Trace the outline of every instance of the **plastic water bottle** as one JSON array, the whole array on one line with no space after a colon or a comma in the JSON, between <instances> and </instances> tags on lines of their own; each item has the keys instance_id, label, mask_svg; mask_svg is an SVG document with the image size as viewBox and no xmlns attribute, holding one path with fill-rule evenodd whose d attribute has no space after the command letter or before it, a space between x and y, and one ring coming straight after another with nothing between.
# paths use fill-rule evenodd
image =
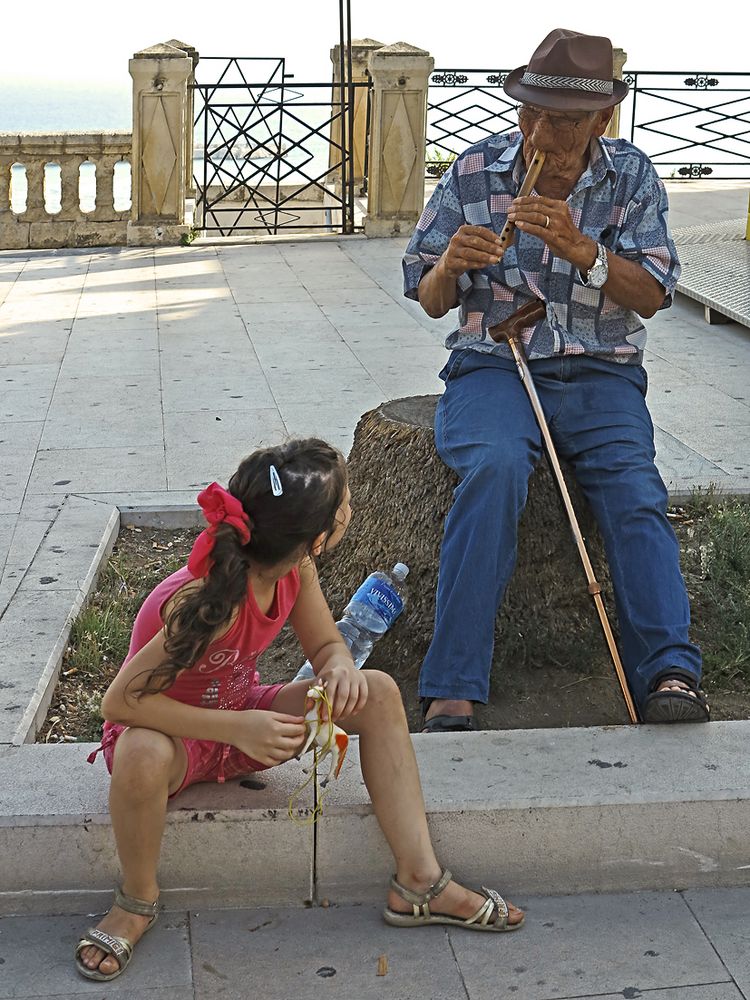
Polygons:
<instances>
[{"instance_id":1,"label":"plastic water bottle","mask_svg":"<svg viewBox=\"0 0 750 1000\"><path fill-rule=\"evenodd\" d=\"M360 669L371 652L374 644L390 627L403 610L404 600L401 585L410 571L404 563L396 563L390 573L372 572L357 590L345 608L343 616L336 624L353 657L355 668ZM295 676L294 681L315 677L312 665L308 659Z\"/></svg>"}]
</instances>

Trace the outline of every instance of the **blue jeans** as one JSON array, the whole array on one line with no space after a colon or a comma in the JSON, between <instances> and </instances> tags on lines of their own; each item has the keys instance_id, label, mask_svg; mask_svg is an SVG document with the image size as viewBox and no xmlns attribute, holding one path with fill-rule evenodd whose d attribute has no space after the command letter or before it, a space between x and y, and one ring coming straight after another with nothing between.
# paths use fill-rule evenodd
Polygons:
<instances>
[{"instance_id":1,"label":"blue jeans","mask_svg":"<svg viewBox=\"0 0 750 1000\"><path fill-rule=\"evenodd\" d=\"M645 403L646 373L641 367L621 365L581 355L531 361L530 368L559 457L570 462L597 520L605 546L616 598L622 660L636 704L641 704L660 674L676 667L699 679L701 674L700 650L687 639L690 619L688 599L679 564L679 547L666 515L667 493L654 462L653 426ZM529 477L543 450L540 431L513 361L467 349L454 351L441 374L446 386L436 411L435 436L439 457L461 477L446 522L441 550L434 635L420 674L419 696L488 702L495 618L515 565L518 521L525 504Z\"/></svg>"}]
</instances>

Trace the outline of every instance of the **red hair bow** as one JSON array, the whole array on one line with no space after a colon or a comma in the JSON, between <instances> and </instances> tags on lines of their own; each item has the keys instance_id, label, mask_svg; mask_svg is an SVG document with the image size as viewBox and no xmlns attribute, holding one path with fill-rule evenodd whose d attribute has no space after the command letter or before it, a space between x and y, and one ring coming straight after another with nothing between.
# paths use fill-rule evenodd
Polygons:
<instances>
[{"instance_id":1,"label":"red hair bow","mask_svg":"<svg viewBox=\"0 0 750 1000\"><path fill-rule=\"evenodd\" d=\"M251 535L248 516L239 500L215 481L201 492L197 499L208 525L198 536L193 546L188 562L188 570L196 578L207 576L213 564L211 555L215 542L215 536L218 525L224 523L231 524L238 532L243 545L250 541Z\"/></svg>"}]
</instances>

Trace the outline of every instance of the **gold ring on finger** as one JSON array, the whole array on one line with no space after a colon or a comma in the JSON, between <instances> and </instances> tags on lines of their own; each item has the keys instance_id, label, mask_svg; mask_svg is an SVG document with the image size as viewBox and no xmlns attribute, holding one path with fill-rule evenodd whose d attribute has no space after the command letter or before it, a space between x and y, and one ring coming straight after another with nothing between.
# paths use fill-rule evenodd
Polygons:
<instances>
[{"instance_id":1,"label":"gold ring on finger","mask_svg":"<svg viewBox=\"0 0 750 1000\"><path fill-rule=\"evenodd\" d=\"M549 228L550 220L549 216L547 215L545 215L545 228Z\"/></svg>"}]
</instances>

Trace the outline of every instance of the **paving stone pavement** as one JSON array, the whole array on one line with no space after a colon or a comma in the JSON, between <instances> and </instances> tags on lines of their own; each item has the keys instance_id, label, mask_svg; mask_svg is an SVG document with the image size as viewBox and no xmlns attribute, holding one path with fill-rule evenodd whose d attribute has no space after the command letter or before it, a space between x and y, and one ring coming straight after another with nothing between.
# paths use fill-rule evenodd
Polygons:
<instances>
[{"instance_id":1,"label":"paving stone pavement","mask_svg":"<svg viewBox=\"0 0 750 1000\"><path fill-rule=\"evenodd\" d=\"M286 435L319 434L348 451L359 415L387 398L440 391L439 371L447 355L441 342L452 320L433 321L401 294L400 256L406 241L351 238L335 241L140 249L0 252L0 612L1 616L67 494L151 492L168 502L180 490L192 495L206 482L227 477L245 452ZM650 376L649 400L656 427L657 462L672 490L715 483L722 489L750 490L750 332L737 324L706 326L701 306L678 295L675 306L648 321L649 339L645 365ZM741 214L746 192L738 186L672 183L673 225Z\"/></svg>"},{"instance_id":2,"label":"paving stone pavement","mask_svg":"<svg viewBox=\"0 0 750 1000\"><path fill-rule=\"evenodd\" d=\"M442 339L452 321L433 321L401 296L399 260L405 240L348 240L149 249L0 252L0 618L21 586L31 560L71 494L99 495L111 502L139 491L165 503L184 502L213 478L226 479L243 453L286 434L320 434L347 451L360 413L388 398L441 391L437 373L446 359ZM140 946L128 975L100 987L76 976L69 956L86 917L6 917L0 919L0 998L148 997L157 1000L251 997L267 1000L347 997L551 1000L648 996L654 1000L750 1000L750 889L515 900L529 909L528 925L520 934L497 937L434 928L410 935L383 925L375 908L365 906L166 914ZM700 305L678 297L674 307L650 320L647 366L660 470L673 489L717 483L722 489L748 491L750 484L750 331L735 324L708 327ZM700 185L673 187L673 226L742 215L746 191ZM381 953L390 959L387 976L375 976Z\"/></svg>"},{"instance_id":3,"label":"paving stone pavement","mask_svg":"<svg viewBox=\"0 0 750 1000\"><path fill-rule=\"evenodd\" d=\"M0 1000L52 997L63 1000L113 995L123 1000L214 1000L376 1000L554 1000L634 998L653 1000L742 1000L750 997L750 888L663 893L539 897L515 901L527 909L526 927L510 935L483 934L439 927L409 931L387 927L375 905L163 913L156 926L137 947L131 967L115 982L97 985L78 976L70 959L78 935L88 926L86 916L0 917ZM387 956L387 974L378 976L379 956Z\"/></svg>"}]
</instances>

